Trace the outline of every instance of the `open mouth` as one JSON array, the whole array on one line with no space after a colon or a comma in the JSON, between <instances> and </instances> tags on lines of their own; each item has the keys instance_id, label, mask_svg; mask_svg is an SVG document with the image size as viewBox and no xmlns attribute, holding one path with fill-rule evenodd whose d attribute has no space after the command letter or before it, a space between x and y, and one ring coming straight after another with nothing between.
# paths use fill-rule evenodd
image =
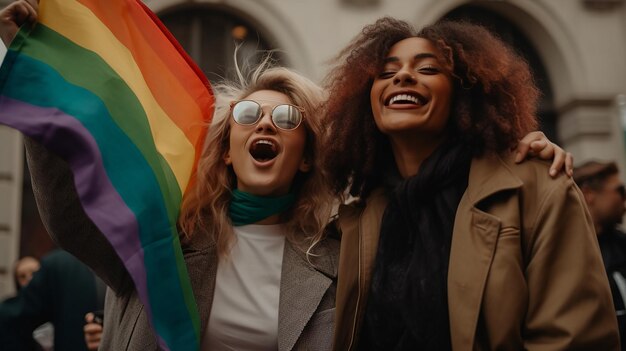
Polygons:
<instances>
[{"instance_id":1,"label":"open mouth","mask_svg":"<svg viewBox=\"0 0 626 351\"><path fill-rule=\"evenodd\" d=\"M263 162L269 161L275 158L278 154L278 149L276 145L273 141L265 139L261 139L254 142L251 146L249 151L251 155L256 161Z\"/></svg>"},{"instance_id":2,"label":"open mouth","mask_svg":"<svg viewBox=\"0 0 626 351\"><path fill-rule=\"evenodd\" d=\"M394 106L392 105L401 106L411 105L416 106L422 106L427 103L427 99L420 94L413 92L409 93L400 93L392 95L385 101L385 106Z\"/></svg>"}]
</instances>

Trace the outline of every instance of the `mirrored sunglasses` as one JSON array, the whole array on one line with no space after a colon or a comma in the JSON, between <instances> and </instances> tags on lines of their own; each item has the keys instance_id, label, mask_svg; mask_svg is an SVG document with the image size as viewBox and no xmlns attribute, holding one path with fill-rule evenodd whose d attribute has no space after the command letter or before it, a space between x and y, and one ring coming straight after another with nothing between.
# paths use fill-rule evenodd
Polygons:
<instances>
[{"instance_id":1,"label":"mirrored sunglasses","mask_svg":"<svg viewBox=\"0 0 626 351\"><path fill-rule=\"evenodd\" d=\"M284 130L292 130L297 128L302 122L305 110L303 108L289 104L281 104L274 107L271 112L271 119L273 124L278 128ZM231 101L231 106L232 116L235 122L241 125L254 125L260 120L263 114L262 107L257 101L250 100Z\"/></svg>"}]
</instances>

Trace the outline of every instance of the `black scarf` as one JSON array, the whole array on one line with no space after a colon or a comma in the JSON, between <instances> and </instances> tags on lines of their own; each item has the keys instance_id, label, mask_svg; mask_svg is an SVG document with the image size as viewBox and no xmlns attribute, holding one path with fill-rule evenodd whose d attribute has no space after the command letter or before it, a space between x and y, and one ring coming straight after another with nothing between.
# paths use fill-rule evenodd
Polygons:
<instances>
[{"instance_id":1,"label":"black scarf","mask_svg":"<svg viewBox=\"0 0 626 351\"><path fill-rule=\"evenodd\" d=\"M469 149L459 145L444 144L422 163L418 174L405 180L396 177L395 184L388 187L389 204L383 215L378 249L359 346L361 350L451 350L447 295L447 276L453 226L458 205L467 185L471 155Z\"/></svg>"}]
</instances>

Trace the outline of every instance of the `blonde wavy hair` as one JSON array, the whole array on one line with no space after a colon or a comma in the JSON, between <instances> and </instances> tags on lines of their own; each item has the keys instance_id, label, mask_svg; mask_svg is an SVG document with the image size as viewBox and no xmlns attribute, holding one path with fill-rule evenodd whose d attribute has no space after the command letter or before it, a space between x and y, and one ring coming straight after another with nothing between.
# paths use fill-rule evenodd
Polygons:
<instances>
[{"instance_id":1,"label":"blonde wavy hair","mask_svg":"<svg viewBox=\"0 0 626 351\"><path fill-rule=\"evenodd\" d=\"M225 165L224 156L229 148L231 101L240 100L258 90L272 90L285 94L296 105L305 108L305 117L302 124L306 129L306 143L304 156L309 160L312 166L310 171L306 173L297 172L293 182L296 200L290 210L282 214L282 220L287 226L287 239L309 255L314 255L312 249L324 238L324 229L329 220L332 208L332 196L327 183L321 173L320 143L324 130L321 125L321 105L324 100L323 90L310 80L295 72L281 67L271 67L271 61L268 57L245 77L237 67L238 81L226 81L213 86L216 98L214 119L208 133L202 154L199 160L195 186L184 196L179 223L182 233L187 236L200 235L208 235L215 239L218 257L227 258L234 238L229 212L232 192L236 185L236 175L231 166Z\"/></svg>"}]
</instances>

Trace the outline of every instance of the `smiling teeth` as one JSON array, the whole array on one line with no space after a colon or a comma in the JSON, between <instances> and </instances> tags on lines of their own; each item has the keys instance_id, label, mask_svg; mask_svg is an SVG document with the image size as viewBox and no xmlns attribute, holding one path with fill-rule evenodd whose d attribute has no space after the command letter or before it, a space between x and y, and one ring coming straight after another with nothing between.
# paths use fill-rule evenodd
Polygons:
<instances>
[{"instance_id":1,"label":"smiling teeth","mask_svg":"<svg viewBox=\"0 0 626 351\"><path fill-rule=\"evenodd\" d=\"M389 103L389 105L390 105L398 101L408 101L412 102L416 104L419 104L419 101L417 97L411 95L405 94L401 94L393 97L392 98Z\"/></svg>"},{"instance_id":2,"label":"smiling teeth","mask_svg":"<svg viewBox=\"0 0 626 351\"><path fill-rule=\"evenodd\" d=\"M257 140L254 144L255 147L259 145L267 145L274 151L278 150L275 144L272 140L268 140L262 139L261 140Z\"/></svg>"}]
</instances>

